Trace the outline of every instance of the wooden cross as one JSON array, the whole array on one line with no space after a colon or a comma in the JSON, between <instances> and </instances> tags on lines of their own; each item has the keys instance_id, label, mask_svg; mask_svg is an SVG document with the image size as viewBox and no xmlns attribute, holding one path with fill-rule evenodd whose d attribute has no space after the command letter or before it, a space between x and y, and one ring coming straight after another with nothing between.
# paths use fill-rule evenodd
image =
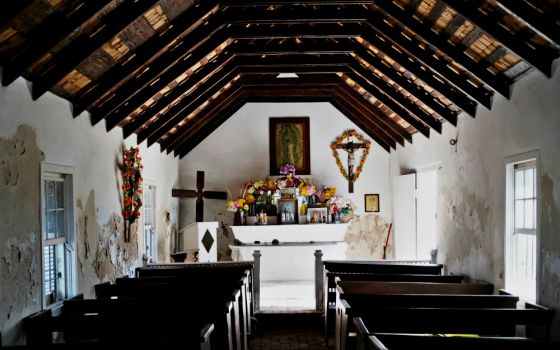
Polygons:
<instances>
[{"instance_id":1,"label":"wooden cross","mask_svg":"<svg viewBox=\"0 0 560 350\"><path fill-rule=\"evenodd\" d=\"M354 151L363 148L367 148L365 143L354 143L352 141L338 145L337 144L336 148L341 149L348 152L348 169L347 171L348 175L349 193L353 193L353 184L355 180L354 178L355 174L354 175L355 167L355 158Z\"/></svg>"},{"instance_id":2,"label":"wooden cross","mask_svg":"<svg viewBox=\"0 0 560 350\"><path fill-rule=\"evenodd\" d=\"M197 190L192 190L172 189L172 197L187 198L197 198L196 203L196 222L203 222L203 198L212 199L216 199L227 200L227 193L218 191L204 191L204 171L197 171Z\"/></svg>"}]
</instances>

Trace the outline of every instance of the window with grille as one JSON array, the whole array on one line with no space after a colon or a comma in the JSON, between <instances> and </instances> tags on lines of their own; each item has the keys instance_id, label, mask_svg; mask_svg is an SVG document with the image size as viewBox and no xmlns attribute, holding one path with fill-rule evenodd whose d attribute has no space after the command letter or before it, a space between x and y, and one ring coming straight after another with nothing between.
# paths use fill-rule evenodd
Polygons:
<instances>
[{"instance_id":1,"label":"window with grille","mask_svg":"<svg viewBox=\"0 0 560 350\"><path fill-rule=\"evenodd\" d=\"M506 289L530 301L536 301L537 267L537 230L538 188L537 184L538 176L536 159L528 159L523 161L508 163L506 217Z\"/></svg>"},{"instance_id":2,"label":"window with grille","mask_svg":"<svg viewBox=\"0 0 560 350\"><path fill-rule=\"evenodd\" d=\"M149 258L149 262L156 262L156 236L155 220L156 222L155 213L155 186L147 185L143 189L143 207L144 229L144 238L145 248L144 252Z\"/></svg>"},{"instance_id":3,"label":"window with grille","mask_svg":"<svg viewBox=\"0 0 560 350\"><path fill-rule=\"evenodd\" d=\"M72 176L71 168L42 164L42 244L43 302L46 307L54 303L64 300L74 293L74 269L73 228L74 224L73 219Z\"/></svg>"}]
</instances>

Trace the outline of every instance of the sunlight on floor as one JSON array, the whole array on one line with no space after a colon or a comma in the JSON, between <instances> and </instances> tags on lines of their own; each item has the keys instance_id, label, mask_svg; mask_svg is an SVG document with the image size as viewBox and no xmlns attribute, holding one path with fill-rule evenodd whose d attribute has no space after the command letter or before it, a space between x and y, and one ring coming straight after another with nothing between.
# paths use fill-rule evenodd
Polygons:
<instances>
[{"instance_id":1,"label":"sunlight on floor","mask_svg":"<svg viewBox=\"0 0 560 350\"><path fill-rule=\"evenodd\" d=\"M292 311L296 310L301 311L314 310L315 308L314 281L263 281L261 284L261 299L260 303L262 311Z\"/></svg>"}]
</instances>

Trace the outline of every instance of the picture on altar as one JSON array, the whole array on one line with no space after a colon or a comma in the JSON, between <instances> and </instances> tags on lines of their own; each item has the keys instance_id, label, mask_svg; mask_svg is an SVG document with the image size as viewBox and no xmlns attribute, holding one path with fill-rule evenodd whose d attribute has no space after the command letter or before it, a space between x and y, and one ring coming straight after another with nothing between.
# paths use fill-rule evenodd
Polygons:
<instances>
[{"instance_id":1,"label":"picture on altar","mask_svg":"<svg viewBox=\"0 0 560 350\"><path fill-rule=\"evenodd\" d=\"M309 126L309 117L285 117L281 118L269 118L270 171L270 175L280 175L279 169L286 164L291 164L295 166L295 170L300 174L307 175L311 174L310 163Z\"/></svg>"}]
</instances>

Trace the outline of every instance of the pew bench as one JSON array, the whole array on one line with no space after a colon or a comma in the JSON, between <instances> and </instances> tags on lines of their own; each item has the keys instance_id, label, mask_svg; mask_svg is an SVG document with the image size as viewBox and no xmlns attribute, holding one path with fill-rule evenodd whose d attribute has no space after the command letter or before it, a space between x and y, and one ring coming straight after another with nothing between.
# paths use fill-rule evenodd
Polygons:
<instances>
[{"instance_id":1,"label":"pew bench","mask_svg":"<svg viewBox=\"0 0 560 350\"><path fill-rule=\"evenodd\" d=\"M560 348L560 344L550 342L543 340L531 339L523 337L494 337L478 336L474 337L456 336L444 336L401 334L394 334L372 333L369 331L361 318L358 317L353 320L357 333L356 350L402 350L417 349L446 350L450 349L457 350L487 349L502 350L532 350L536 349L549 350Z\"/></svg>"}]
</instances>

